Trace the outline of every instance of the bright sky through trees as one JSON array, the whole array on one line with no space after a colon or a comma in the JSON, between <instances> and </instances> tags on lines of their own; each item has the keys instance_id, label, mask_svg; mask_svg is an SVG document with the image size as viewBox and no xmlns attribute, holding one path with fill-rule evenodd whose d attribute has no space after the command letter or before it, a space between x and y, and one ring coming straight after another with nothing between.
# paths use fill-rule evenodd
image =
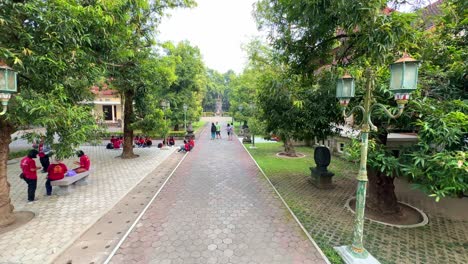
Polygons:
<instances>
[{"instance_id":1,"label":"bright sky through trees","mask_svg":"<svg viewBox=\"0 0 468 264\"><path fill-rule=\"evenodd\" d=\"M173 41L178 42L184 40L188 40L191 44L196 46L200 49L204 61L207 66L220 72L225 72L230 69L238 73L242 71L246 60L245 55L241 48L242 44L246 44L252 36L256 36L260 34L257 30L255 21L252 15L253 9L253 5L257 0L197 0L198 6L192 9L179 9L170 11L171 17L164 18L159 28L160 33L156 36L159 41ZM409 4L397 5L399 10L405 12L409 12L418 6L426 6L436 0L411 0Z\"/></svg>"},{"instance_id":2,"label":"bright sky through trees","mask_svg":"<svg viewBox=\"0 0 468 264\"><path fill-rule=\"evenodd\" d=\"M254 0L197 0L198 6L192 9L180 9L170 12L171 18L164 18L159 28L160 32L157 36L158 40L167 41L177 41L188 40L191 44L200 48L205 63L208 67L216 70L222 72L232 69L238 73L242 71L245 61L245 54L242 50L241 45L249 42L249 38L258 34L252 13Z\"/></svg>"}]
</instances>

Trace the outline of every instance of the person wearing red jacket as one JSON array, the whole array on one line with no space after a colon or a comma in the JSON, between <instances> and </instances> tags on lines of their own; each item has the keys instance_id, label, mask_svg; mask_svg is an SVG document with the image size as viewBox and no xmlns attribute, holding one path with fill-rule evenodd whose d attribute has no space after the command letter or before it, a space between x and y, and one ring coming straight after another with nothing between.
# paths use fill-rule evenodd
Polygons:
<instances>
[{"instance_id":1,"label":"person wearing red jacket","mask_svg":"<svg viewBox=\"0 0 468 264\"><path fill-rule=\"evenodd\" d=\"M74 169L75 172L78 173L89 171L90 167L90 160L88 156L84 154L85 153L81 150L80 149L77 153L77 155L80 159L80 161L74 163L80 165L79 167Z\"/></svg>"},{"instance_id":2,"label":"person wearing red jacket","mask_svg":"<svg viewBox=\"0 0 468 264\"><path fill-rule=\"evenodd\" d=\"M49 165L48 171L48 175L47 180L45 184L46 190L47 195L49 196L52 194L52 190L51 181L54 181L63 179L65 174L68 170L65 164L63 164L61 160L56 159L54 164Z\"/></svg>"},{"instance_id":3,"label":"person wearing red jacket","mask_svg":"<svg viewBox=\"0 0 468 264\"><path fill-rule=\"evenodd\" d=\"M35 149L33 149L29 151L27 156L22 159L20 163L20 166L22 170L22 179L27 183L28 187L28 201L32 203L35 199L35 193L37 186L37 171L41 169L41 167L36 167L36 164L34 160L37 156L39 152Z\"/></svg>"},{"instance_id":4,"label":"person wearing red jacket","mask_svg":"<svg viewBox=\"0 0 468 264\"><path fill-rule=\"evenodd\" d=\"M194 148L195 144L194 140L192 139L194 138L190 138L189 142L188 142L190 147L190 151L191 150Z\"/></svg>"}]
</instances>

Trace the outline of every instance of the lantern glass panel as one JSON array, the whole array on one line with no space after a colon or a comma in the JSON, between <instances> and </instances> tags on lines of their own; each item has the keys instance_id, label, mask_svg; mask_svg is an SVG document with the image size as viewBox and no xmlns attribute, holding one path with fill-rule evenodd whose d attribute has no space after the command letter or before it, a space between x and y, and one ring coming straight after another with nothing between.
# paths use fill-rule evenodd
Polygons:
<instances>
[{"instance_id":1,"label":"lantern glass panel","mask_svg":"<svg viewBox=\"0 0 468 264\"><path fill-rule=\"evenodd\" d=\"M10 93L13 93L17 91L16 82L16 72L10 71L8 71L7 78L8 79L7 86L7 91L8 89Z\"/></svg>"},{"instance_id":2,"label":"lantern glass panel","mask_svg":"<svg viewBox=\"0 0 468 264\"><path fill-rule=\"evenodd\" d=\"M416 89L417 82L418 68L418 64L414 62L407 62L406 64L405 62L404 78L403 89L413 90Z\"/></svg>"},{"instance_id":3,"label":"lantern glass panel","mask_svg":"<svg viewBox=\"0 0 468 264\"><path fill-rule=\"evenodd\" d=\"M399 90L402 88L403 80L403 63L397 63L391 65L391 75L390 86L390 90Z\"/></svg>"},{"instance_id":4,"label":"lantern glass panel","mask_svg":"<svg viewBox=\"0 0 468 264\"><path fill-rule=\"evenodd\" d=\"M0 70L0 91L5 91L7 89L6 84L7 86L6 79L6 71L2 70Z\"/></svg>"},{"instance_id":5,"label":"lantern glass panel","mask_svg":"<svg viewBox=\"0 0 468 264\"><path fill-rule=\"evenodd\" d=\"M338 81L337 79L336 88L336 97L338 98L342 98L342 83L340 79Z\"/></svg>"},{"instance_id":6,"label":"lantern glass panel","mask_svg":"<svg viewBox=\"0 0 468 264\"><path fill-rule=\"evenodd\" d=\"M354 97L354 79L352 78L342 78L337 81L337 85L336 96L338 98L350 98Z\"/></svg>"}]
</instances>

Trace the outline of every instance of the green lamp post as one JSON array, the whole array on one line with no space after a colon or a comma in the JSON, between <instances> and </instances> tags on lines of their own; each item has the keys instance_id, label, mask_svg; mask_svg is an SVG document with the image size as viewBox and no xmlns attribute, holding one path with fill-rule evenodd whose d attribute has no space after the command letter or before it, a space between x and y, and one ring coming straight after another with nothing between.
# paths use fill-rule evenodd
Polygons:
<instances>
[{"instance_id":1,"label":"green lamp post","mask_svg":"<svg viewBox=\"0 0 468 264\"><path fill-rule=\"evenodd\" d=\"M164 130L164 136L163 134L164 140L164 146L160 149L164 149L164 150L168 149L167 146L167 134L166 130L168 129L167 119L167 115L166 110L170 109L170 102L167 100L163 99L160 104L163 110L164 114L164 122L165 125Z\"/></svg>"},{"instance_id":2,"label":"green lamp post","mask_svg":"<svg viewBox=\"0 0 468 264\"><path fill-rule=\"evenodd\" d=\"M184 113L184 126L186 133L187 131L187 117L186 119L187 114L186 114L188 109L188 105L186 104L183 105Z\"/></svg>"},{"instance_id":3,"label":"green lamp post","mask_svg":"<svg viewBox=\"0 0 468 264\"><path fill-rule=\"evenodd\" d=\"M371 129L374 130L378 129L372 123L371 118L371 114L374 109L378 107L382 108L387 115L391 118L398 118L403 112L404 108L410 97L410 93L417 88L417 81L419 62L405 54L402 58L398 60L390 66L391 75L390 86L390 90L394 93L395 99L398 105L398 112L394 115L383 105L378 103L372 104L372 92L374 87L373 72L369 67L366 71L366 93L364 99L363 106L359 105L353 108L349 114L346 113L346 108L351 98L354 98L354 80L348 73L337 81L337 87L336 96L339 100L343 108L343 116L346 118L350 117L355 111L359 110L362 112L361 135L361 155L359 172L357 177L358 183L356 193L356 199L355 218L352 245L346 246L335 247L335 249L341 256L346 263L379 263L363 246L364 213L365 209L365 202L367 183L368 179L367 174L367 169L368 135Z\"/></svg>"},{"instance_id":4,"label":"green lamp post","mask_svg":"<svg viewBox=\"0 0 468 264\"><path fill-rule=\"evenodd\" d=\"M17 75L15 71L11 68L6 65L1 61L0 62L0 100L2 107L2 112L1 110L0 115L6 114L8 105L10 99L12 94L17 92Z\"/></svg>"}]
</instances>

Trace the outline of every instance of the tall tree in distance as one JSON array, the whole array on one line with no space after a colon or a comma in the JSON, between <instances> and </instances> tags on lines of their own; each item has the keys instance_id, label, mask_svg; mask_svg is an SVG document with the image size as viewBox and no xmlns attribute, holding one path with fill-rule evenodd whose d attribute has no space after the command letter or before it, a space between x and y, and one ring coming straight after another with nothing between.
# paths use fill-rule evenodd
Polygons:
<instances>
[{"instance_id":1,"label":"tall tree in distance","mask_svg":"<svg viewBox=\"0 0 468 264\"><path fill-rule=\"evenodd\" d=\"M139 60L147 60L150 53L148 51L155 43L153 34L165 11L170 8L183 7L191 6L195 3L190 0L175 0L153 1L147 0L131 1L122 0L114 5L116 19L111 30L112 37L114 40L114 45L113 49L108 50L109 71L115 87L120 91L124 104L124 143L121 158L127 159L137 157L133 152L133 124L136 120L133 104L136 94L145 89L145 83L141 76L142 65L139 64Z\"/></svg>"}]
</instances>

